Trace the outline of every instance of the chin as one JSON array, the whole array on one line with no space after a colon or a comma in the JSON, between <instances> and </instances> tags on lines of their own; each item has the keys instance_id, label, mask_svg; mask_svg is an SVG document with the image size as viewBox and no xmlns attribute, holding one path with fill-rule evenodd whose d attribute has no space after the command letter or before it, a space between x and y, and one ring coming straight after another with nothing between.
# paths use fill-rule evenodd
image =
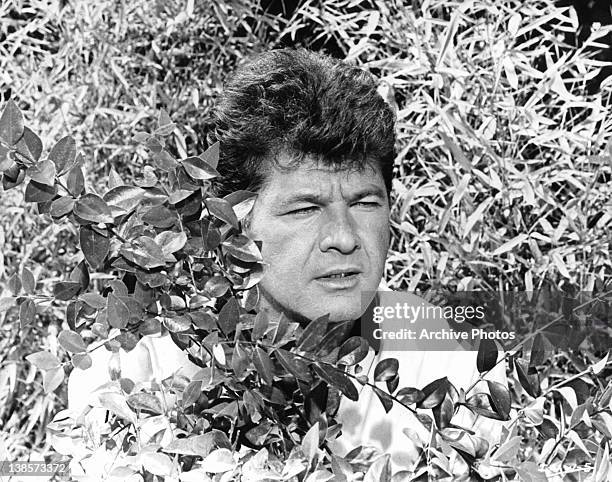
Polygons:
<instances>
[{"instance_id":1,"label":"chin","mask_svg":"<svg viewBox=\"0 0 612 482\"><path fill-rule=\"evenodd\" d=\"M337 322L351 320L355 320L361 317L364 311L361 305L361 299L359 298L350 303L343 300L342 302L330 303L325 306L319 305L318 314L317 316L321 316L327 313L330 313L330 322Z\"/></svg>"}]
</instances>

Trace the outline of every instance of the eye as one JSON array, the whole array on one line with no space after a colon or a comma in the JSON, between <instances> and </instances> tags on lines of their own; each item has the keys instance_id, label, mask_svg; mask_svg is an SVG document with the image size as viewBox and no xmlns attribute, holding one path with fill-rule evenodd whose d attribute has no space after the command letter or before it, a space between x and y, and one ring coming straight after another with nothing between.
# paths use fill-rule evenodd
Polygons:
<instances>
[{"instance_id":1,"label":"eye","mask_svg":"<svg viewBox=\"0 0 612 482\"><path fill-rule=\"evenodd\" d=\"M305 207L294 210L287 213L287 214L292 215L305 215L314 213L319 208L316 206L307 206L309 207Z\"/></svg>"},{"instance_id":2,"label":"eye","mask_svg":"<svg viewBox=\"0 0 612 482\"><path fill-rule=\"evenodd\" d=\"M370 208L375 208L381 206L380 202L376 201L359 201L353 204L355 206Z\"/></svg>"}]
</instances>

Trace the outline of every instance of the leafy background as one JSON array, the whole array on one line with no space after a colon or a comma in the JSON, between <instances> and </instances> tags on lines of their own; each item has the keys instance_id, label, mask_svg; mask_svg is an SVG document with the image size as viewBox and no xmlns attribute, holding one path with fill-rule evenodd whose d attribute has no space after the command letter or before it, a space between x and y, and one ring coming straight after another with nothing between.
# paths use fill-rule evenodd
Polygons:
<instances>
[{"instance_id":1,"label":"leafy background","mask_svg":"<svg viewBox=\"0 0 612 482\"><path fill-rule=\"evenodd\" d=\"M345 0L286 2L242 0L214 3L174 0L161 2L126 2L2 1L0 8L0 91L3 101L14 99L47 148L67 133L75 137L82 152L87 184L95 188L105 183L112 167L127 180L140 175L147 156L129 143L134 131L153 131L158 110L164 108L181 128L173 133L178 157L206 150L211 107L231 70L250 55L276 47L299 45L319 49L362 66L381 78L381 92L397 110L399 142L392 222L393 241L385 278L394 290L432 288L530 290L534 288L569 291L605 291L611 280L612 168L610 140L610 35L604 25L612 22L605 2L589 2L591 8L553 1L390 2ZM23 357L43 346L54 351L65 312L50 305L26 333L7 316L0 327L0 441L15 453L45 450L45 427L51 414L64 404L63 391L44 395L39 375ZM0 193L0 292L11 275L28 267L46 290L76 265L76 230L67 225L55 225L23 202L23 189ZM570 364L560 369L570 377L575 367Z\"/></svg>"}]
</instances>

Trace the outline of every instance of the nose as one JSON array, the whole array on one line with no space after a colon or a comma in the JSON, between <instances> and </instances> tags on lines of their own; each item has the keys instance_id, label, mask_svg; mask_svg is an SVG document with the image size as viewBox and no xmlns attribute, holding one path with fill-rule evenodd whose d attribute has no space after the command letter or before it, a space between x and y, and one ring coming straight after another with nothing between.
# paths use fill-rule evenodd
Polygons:
<instances>
[{"instance_id":1,"label":"nose","mask_svg":"<svg viewBox=\"0 0 612 482\"><path fill-rule=\"evenodd\" d=\"M361 247L361 242L357 230L357 225L347 206L328 206L326 210L327 212L324 218L324 225L322 229L320 241L320 251L325 252L335 250L343 254L349 254Z\"/></svg>"}]
</instances>

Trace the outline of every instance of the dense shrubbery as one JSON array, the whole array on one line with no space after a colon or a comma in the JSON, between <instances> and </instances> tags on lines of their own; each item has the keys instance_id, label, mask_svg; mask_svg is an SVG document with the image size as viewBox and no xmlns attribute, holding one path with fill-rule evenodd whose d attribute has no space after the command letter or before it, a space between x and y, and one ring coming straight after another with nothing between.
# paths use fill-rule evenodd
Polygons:
<instances>
[{"instance_id":1,"label":"dense shrubbery","mask_svg":"<svg viewBox=\"0 0 612 482\"><path fill-rule=\"evenodd\" d=\"M275 420L277 396L293 399L294 375L324 380L354 398L352 383L336 368L338 353L317 363L301 360L314 348L280 322L263 338L263 321L235 297L257 279L257 247L241 235L232 205L248 201L247 196L206 202L205 181L214 174L215 148L204 153L209 110L225 76L240 59L272 45L320 43L381 76L381 91L398 110L400 140L393 214L394 237L387 278L393 289L428 288L585 291L604 296L610 284L610 217L609 86L588 97L584 85L600 71L593 51L605 32L597 31L579 46L567 42L578 26L572 10L545 2L431 2L421 8L398 3L303 2L287 22L278 17L255 15L255 5L245 1L212 7L134 2L119 9L114 2L68 5L54 12L37 3L5 4L2 88L24 111L30 125L52 149L42 149L35 135L19 126L19 108L9 102L0 126L3 181L0 234L2 238L2 308L7 311L0 341L0 394L4 444L11 457L45 447L44 430L51 414L61 407L63 370L58 364L69 360L57 344L70 352L75 367L88 365L84 339L117 337L109 349L130 348L141 334L160 329L160 315L180 346L199 341L193 358L223 365L225 377L203 387L200 378L161 388L182 398L183 417L169 412L169 422L201 437L227 419L217 411L240 412L242 421ZM531 356L532 346L512 356L510 390L493 386L480 409L508 419L510 399L518 410L502 445L478 453L459 447L474 470L486 478L492 465L506 465L537 477L538 465L551 476L579 479L582 469L606 477L612 428L610 370L604 358L610 335L601 343L585 342L577 354L562 349L546 360ZM333 437L333 417L321 422L314 414L297 424L289 410L281 420L286 431L259 433L265 422L249 429L235 426L229 439L214 439L218 464L228 463L226 449L242 437L267 453L239 461L260 470L266 461L291 459L302 471L319 456L333 467L316 449L317 429ZM388 390L407 403L434 410L434 426L443 434L450 410L463 400L446 382L399 396L391 367L378 373ZM160 410L155 391L130 393L133 387L122 386L127 402L108 396L116 428L137 414L153 419ZM193 421L196 391L226 404ZM431 472L444 470L444 452L436 442L426 447ZM186 465L211 451L209 446L172 449ZM160 452L146 457L150 472L171 470L171 459ZM41 381L51 394L44 396L33 368L23 358L44 348L54 353L28 358L45 373ZM362 343L355 339L342 348L348 355L362 352ZM310 326L319 342L327 327L321 319ZM291 455L275 445L280 441L302 448ZM269 362L285 378L267 379ZM57 221L69 215L76 223L52 223L38 210ZM347 459L352 470L366 469L356 459ZM296 356L283 352L298 344L304 349ZM149 306L152 299L161 301L161 313ZM154 114L159 107L171 113L158 119ZM215 355L213 346L232 347ZM40 203L36 211L22 201L27 201ZM294 367L303 361L315 371ZM383 458L373 471L385 471ZM25 181L26 189L9 189ZM217 306L203 307L218 297ZM84 154L76 158L77 142Z\"/></svg>"}]
</instances>

